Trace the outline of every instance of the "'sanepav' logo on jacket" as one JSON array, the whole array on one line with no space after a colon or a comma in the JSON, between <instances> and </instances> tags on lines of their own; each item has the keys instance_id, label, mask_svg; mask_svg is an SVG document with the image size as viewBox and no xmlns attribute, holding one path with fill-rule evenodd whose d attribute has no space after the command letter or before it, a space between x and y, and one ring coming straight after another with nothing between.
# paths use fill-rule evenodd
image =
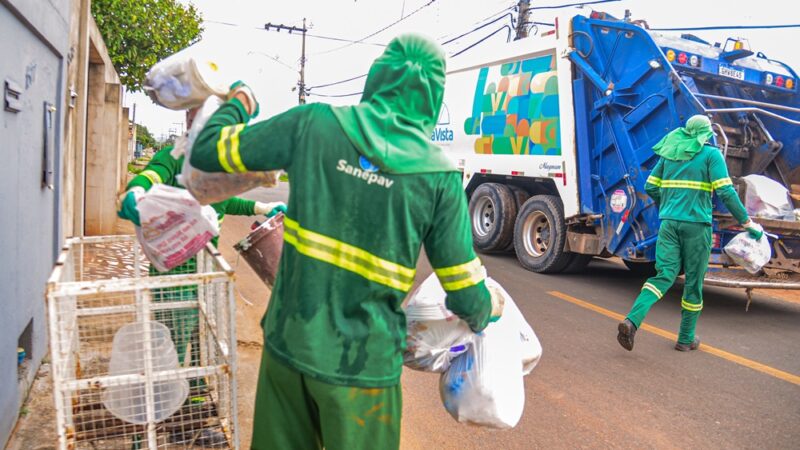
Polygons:
<instances>
[{"instance_id":1,"label":"'sanepav' logo on jacket","mask_svg":"<svg viewBox=\"0 0 800 450\"><path fill-rule=\"evenodd\" d=\"M344 159L340 159L337 164L336 170L360 179L366 182L368 185L375 184L382 186L388 189L393 185L394 181L384 176L377 173L379 169L376 165L372 164L368 159L363 156L359 156L359 167L356 167L350 164Z\"/></svg>"}]
</instances>

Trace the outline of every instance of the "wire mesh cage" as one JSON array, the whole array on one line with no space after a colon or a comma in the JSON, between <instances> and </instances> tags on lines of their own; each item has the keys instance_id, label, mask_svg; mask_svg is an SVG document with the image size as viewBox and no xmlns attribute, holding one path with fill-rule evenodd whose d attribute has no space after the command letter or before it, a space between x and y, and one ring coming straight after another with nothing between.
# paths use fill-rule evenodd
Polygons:
<instances>
[{"instance_id":1,"label":"wire mesh cage","mask_svg":"<svg viewBox=\"0 0 800 450\"><path fill-rule=\"evenodd\" d=\"M236 389L236 343L232 269L211 244L189 261L163 274L151 268L134 236L73 238L67 241L49 281L47 293L51 351L59 449L125 449L238 448Z\"/></svg>"}]
</instances>

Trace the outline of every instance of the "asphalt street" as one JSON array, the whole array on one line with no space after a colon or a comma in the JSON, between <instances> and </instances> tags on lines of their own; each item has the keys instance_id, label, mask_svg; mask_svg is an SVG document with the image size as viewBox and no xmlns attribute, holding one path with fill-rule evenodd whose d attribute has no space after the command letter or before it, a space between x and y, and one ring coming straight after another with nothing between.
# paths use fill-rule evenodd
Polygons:
<instances>
[{"instance_id":1,"label":"asphalt street","mask_svg":"<svg viewBox=\"0 0 800 450\"><path fill-rule=\"evenodd\" d=\"M800 311L800 294L784 293L779 298L757 290L749 312L745 312L746 297L743 290L707 288L697 331L703 343L699 351L684 353L672 349L680 319L680 283L654 307L637 336L634 352L624 351L616 341L616 324L630 307L644 280L635 277L615 260L595 260L583 273L571 275L540 275L521 269L513 255L480 255L489 273L508 291L538 335L544 350L540 364L525 380L526 412L514 429L498 431L457 424L443 408L438 391L438 375L406 370L403 377L404 407L402 443L403 449L656 448L798 448L800 437ZM259 200L286 199L288 188L283 182L278 189L252 191L246 195ZM252 218L226 218L226 233L244 236ZM432 271L423 257L418 268L418 280L424 279ZM249 314L238 318L258 322L261 314ZM266 299L250 300L264 307Z\"/></svg>"}]
</instances>

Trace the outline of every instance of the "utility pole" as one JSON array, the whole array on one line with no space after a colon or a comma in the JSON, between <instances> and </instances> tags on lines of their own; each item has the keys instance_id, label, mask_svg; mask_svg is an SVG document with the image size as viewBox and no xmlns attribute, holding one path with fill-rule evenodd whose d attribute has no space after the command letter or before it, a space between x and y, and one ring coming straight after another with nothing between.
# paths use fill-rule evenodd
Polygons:
<instances>
[{"instance_id":1,"label":"utility pole","mask_svg":"<svg viewBox=\"0 0 800 450\"><path fill-rule=\"evenodd\" d=\"M305 44L307 28L306 27L306 18L304 18L302 28L280 24L276 24L268 23L263 26L266 31L273 29L277 32L283 30L287 30L291 34L294 32L298 32L302 33L302 42L300 63L299 78L297 89L299 90L298 99L299 104L305 104L306 102L305 96L306 92L304 77L304 68L306 60L305 53Z\"/></svg>"},{"instance_id":2,"label":"utility pole","mask_svg":"<svg viewBox=\"0 0 800 450\"><path fill-rule=\"evenodd\" d=\"M518 5L518 11L515 40L517 40L528 37L528 28L527 28L530 11L530 0L519 0Z\"/></svg>"}]
</instances>

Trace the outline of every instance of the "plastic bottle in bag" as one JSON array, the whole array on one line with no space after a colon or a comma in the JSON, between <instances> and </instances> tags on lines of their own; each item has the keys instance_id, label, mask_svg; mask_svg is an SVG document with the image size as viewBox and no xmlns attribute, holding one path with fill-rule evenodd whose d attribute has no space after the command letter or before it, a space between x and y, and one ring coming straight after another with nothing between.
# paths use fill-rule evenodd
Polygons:
<instances>
[{"instance_id":1,"label":"plastic bottle in bag","mask_svg":"<svg viewBox=\"0 0 800 450\"><path fill-rule=\"evenodd\" d=\"M772 250L766 233L758 240L753 239L748 232L743 232L738 234L724 247L724 251L736 264L741 266L751 274L756 274L771 260Z\"/></svg>"},{"instance_id":2,"label":"plastic bottle in bag","mask_svg":"<svg viewBox=\"0 0 800 450\"><path fill-rule=\"evenodd\" d=\"M169 109L178 110L184 110L199 106L211 95L225 96L230 85L233 80L225 80L220 71L219 62L202 55L201 51L192 45L172 55L157 63L147 72L144 84L144 89L154 102Z\"/></svg>"}]
</instances>

